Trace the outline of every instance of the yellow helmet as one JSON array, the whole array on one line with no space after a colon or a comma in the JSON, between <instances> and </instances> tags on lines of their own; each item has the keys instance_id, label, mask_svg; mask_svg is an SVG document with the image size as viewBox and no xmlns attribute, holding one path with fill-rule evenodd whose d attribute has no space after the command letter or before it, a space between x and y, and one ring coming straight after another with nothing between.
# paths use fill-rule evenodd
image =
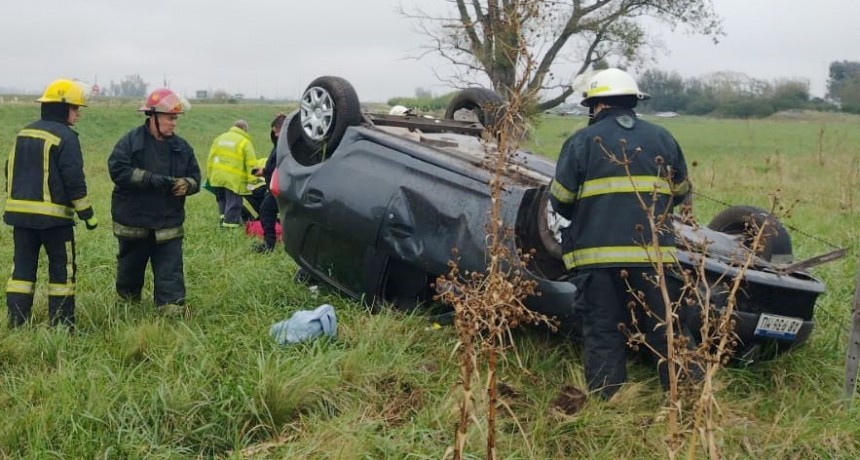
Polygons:
<instances>
[{"instance_id":1,"label":"yellow helmet","mask_svg":"<svg viewBox=\"0 0 860 460\"><path fill-rule=\"evenodd\" d=\"M85 97L85 91L81 85L73 81L66 79L58 79L49 84L43 93L41 97L36 100L36 102L45 103L65 103L77 106L86 106Z\"/></svg>"}]
</instances>

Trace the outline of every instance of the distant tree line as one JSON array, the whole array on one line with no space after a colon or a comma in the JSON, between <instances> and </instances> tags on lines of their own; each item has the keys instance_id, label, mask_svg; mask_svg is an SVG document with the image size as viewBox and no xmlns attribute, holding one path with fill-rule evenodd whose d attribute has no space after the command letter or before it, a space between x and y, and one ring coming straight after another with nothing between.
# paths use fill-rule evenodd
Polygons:
<instances>
[{"instance_id":1,"label":"distant tree line","mask_svg":"<svg viewBox=\"0 0 860 460\"><path fill-rule=\"evenodd\" d=\"M840 105L842 111L853 113L860 113L860 62L854 61L835 61L830 64L829 70L828 91L828 97Z\"/></svg>"},{"instance_id":2,"label":"distant tree line","mask_svg":"<svg viewBox=\"0 0 860 460\"><path fill-rule=\"evenodd\" d=\"M808 80L790 78L771 80L758 79L739 72L718 72L701 77L685 78L676 73L651 68L639 76L638 82L641 89L651 94L652 98L640 104L639 109L644 112L675 112L693 115L704 115L737 118L760 118L785 110L841 111L860 114L860 61L835 61L830 64L826 98L811 97ZM415 97L394 97L387 101L389 105L401 105L425 112L444 111L454 94L454 92L435 96L428 90L420 87L415 90ZM602 69L606 65L599 60L594 67Z\"/></svg>"},{"instance_id":3,"label":"distant tree line","mask_svg":"<svg viewBox=\"0 0 860 460\"><path fill-rule=\"evenodd\" d=\"M800 109L860 113L860 62L843 61L830 63L827 98L811 98L809 92L809 82L801 79L780 79L769 81L753 78L738 72L720 72L699 78L683 78L679 74L652 69L645 72L638 81L642 90L651 94L653 98L640 105L643 111L671 111L696 115L708 115L743 118L764 117L783 110Z\"/></svg>"},{"instance_id":4,"label":"distant tree line","mask_svg":"<svg viewBox=\"0 0 860 460\"><path fill-rule=\"evenodd\" d=\"M126 76L118 82L111 81L109 85L104 89L102 94L106 96L121 97L128 97L141 98L145 96L147 92L148 83L143 80L141 76L136 74Z\"/></svg>"},{"instance_id":5,"label":"distant tree line","mask_svg":"<svg viewBox=\"0 0 860 460\"><path fill-rule=\"evenodd\" d=\"M652 99L646 101L640 105L642 111L658 112L669 111L695 115L706 115L739 118L749 118L766 117L778 111L796 109L827 110L837 110L836 106L820 98L810 98L808 81L799 79L781 79L770 81L753 78L742 73L732 72L720 72L697 78L683 78L677 73L651 69L642 74L639 80L640 89L652 95Z\"/></svg>"}]
</instances>

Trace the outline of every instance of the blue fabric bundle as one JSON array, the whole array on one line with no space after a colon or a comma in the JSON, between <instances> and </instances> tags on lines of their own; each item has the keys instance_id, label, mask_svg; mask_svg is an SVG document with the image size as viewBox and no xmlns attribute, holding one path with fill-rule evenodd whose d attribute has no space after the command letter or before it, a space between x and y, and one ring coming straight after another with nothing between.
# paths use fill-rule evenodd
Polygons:
<instances>
[{"instance_id":1,"label":"blue fabric bundle","mask_svg":"<svg viewBox=\"0 0 860 460\"><path fill-rule=\"evenodd\" d=\"M312 339L321 335L336 337L337 331L337 321L334 307L328 304L324 304L311 311L307 310L301 310L296 312L288 319L277 323L272 326L270 330L270 334L280 345L287 345Z\"/></svg>"}]
</instances>

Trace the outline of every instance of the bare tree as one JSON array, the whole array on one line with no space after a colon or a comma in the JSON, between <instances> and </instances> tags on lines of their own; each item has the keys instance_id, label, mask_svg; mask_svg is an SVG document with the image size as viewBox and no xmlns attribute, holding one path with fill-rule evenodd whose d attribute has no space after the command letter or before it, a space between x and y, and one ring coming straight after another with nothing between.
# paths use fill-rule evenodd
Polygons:
<instances>
[{"instance_id":1,"label":"bare tree","mask_svg":"<svg viewBox=\"0 0 860 460\"><path fill-rule=\"evenodd\" d=\"M124 97L145 97L148 85L138 73L125 76L119 83L110 82L110 91L113 96Z\"/></svg>"},{"instance_id":2,"label":"bare tree","mask_svg":"<svg viewBox=\"0 0 860 460\"><path fill-rule=\"evenodd\" d=\"M722 34L721 22L713 8L712 0L443 0L451 5L444 15L432 15L420 9L403 13L415 21L419 31L431 38L422 55L439 54L458 69L458 76L441 77L460 86L481 76L488 77L494 89L508 99L524 69L520 57L509 51L528 52L535 56L536 66L520 95L533 100L539 92L550 95L548 100L530 105L533 109L546 110L560 104L573 93L572 77L586 71L595 63L611 58L621 63L638 61L644 47L659 46L646 30L645 21L664 23L672 28L683 26L693 32L710 36L715 39ZM571 63L575 71L568 77L556 78L552 71L563 62ZM509 24L522 24L522 33L514 33L509 28Z\"/></svg>"}]
</instances>

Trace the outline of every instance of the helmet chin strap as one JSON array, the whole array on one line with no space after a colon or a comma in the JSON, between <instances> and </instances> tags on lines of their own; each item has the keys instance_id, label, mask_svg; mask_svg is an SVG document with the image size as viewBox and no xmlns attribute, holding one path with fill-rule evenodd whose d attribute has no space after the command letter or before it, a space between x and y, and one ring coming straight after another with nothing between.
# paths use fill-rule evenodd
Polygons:
<instances>
[{"instance_id":1,"label":"helmet chin strap","mask_svg":"<svg viewBox=\"0 0 860 460\"><path fill-rule=\"evenodd\" d=\"M588 115L589 119L588 121L588 125L590 125L594 123L595 111L595 105L597 104L590 104L589 106Z\"/></svg>"},{"instance_id":2,"label":"helmet chin strap","mask_svg":"<svg viewBox=\"0 0 860 460\"><path fill-rule=\"evenodd\" d=\"M159 138L161 139L165 139L170 137L162 132L160 128L160 125L157 114L158 113L153 110L149 112L150 116L150 117L154 122L155 127Z\"/></svg>"},{"instance_id":3,"label":"helmet chin strap","mask_svg":"<svg viewBox=\"0 0 860 460\"><path fill-rule=\"evenodd\" d=\"M588 125L594 124L595 120L595 116L601 111L610 107L603 103L598 100L589 105L589 110L588 114L589 118Z\"/></svg>"}]
</instances>

